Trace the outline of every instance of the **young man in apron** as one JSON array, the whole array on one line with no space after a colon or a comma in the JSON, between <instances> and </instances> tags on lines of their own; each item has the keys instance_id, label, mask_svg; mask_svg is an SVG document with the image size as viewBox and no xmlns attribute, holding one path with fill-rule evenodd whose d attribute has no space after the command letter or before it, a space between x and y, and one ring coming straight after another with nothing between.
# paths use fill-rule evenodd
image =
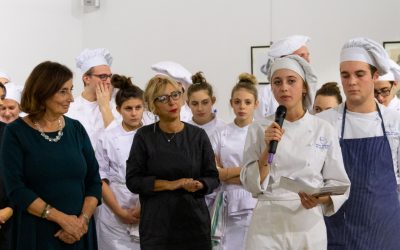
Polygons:
<instances>
[{"instance_id":1,"label":"young man in apron","mask_svg":"<svg viewBox=\"0 0 400 250\"><path fill-rule=\"evenodd\" d=\"M389 58L381 45L367 38L355 38L347 42L342 48L340 60L340 71L346 102L333 109L320 113L319 116L331 122L338 130L339 138L346 170L351 182L350 197L341 209L334 215L326 219L328 238L328 249L400 249L400 206L397 196L396 174L399 166L400 115L378 103L374 98L374 81L389 70Z\"/></svg>"}]
</instances>

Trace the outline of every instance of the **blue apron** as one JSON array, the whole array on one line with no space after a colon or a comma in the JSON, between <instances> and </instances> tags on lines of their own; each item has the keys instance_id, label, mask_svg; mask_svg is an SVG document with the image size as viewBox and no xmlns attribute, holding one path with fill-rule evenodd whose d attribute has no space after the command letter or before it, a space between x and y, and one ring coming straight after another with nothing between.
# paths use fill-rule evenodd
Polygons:
<instances>
[{"instance_id":1,"label":"blue apron","mask_svg":"<svg viewBox=\"0 0 400 250\"><path fill-rule=\"evenodd\" d=\"M345 125L346 111L347 108L345 104L343 115L342 128L340 142L345 168L351 182L351 187L349 199L347 201L337 213L330 217L325 217L328 236L328 249L334 249L369 250L400 249L400 205L397 196L397 187L392 158L390 145L387 137L380 109L377 104L377 109L379 116L382 120L381 124L383 132L383 136L355 139L343 139Z\"/></svg>"}]
</instances>

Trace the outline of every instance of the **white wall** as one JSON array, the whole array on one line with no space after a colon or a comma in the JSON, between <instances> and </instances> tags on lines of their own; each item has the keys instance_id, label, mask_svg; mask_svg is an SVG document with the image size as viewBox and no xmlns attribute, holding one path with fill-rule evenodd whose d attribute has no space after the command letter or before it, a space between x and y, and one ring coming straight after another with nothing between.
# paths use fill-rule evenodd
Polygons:
<instances>
[{"instance_id":1,"label":"white wall","mask_svg":"<svg viewBox=\"0 0 400 250\"><path fill-rule=\"evenodd\" d=\"M268 45L270 41L294 34L305 34L312 38L309 45L312 55L312 62L321 83L333 80L339 81L338 66L338 57L341 46L347 39L357 36L367 36L379 42L386 41L400 41L400 29L398 25L398 11L400 7L400 1L396 0L366 1L360 0L315 1L311 0L254 0L250 1L234 0L149 0L145 1L123 0L101 0L101 7L97 10L84 12L79 0L0 0L0 8L2 12L0 47L0 68L6 68L16 81L23 83L28 74L37 63L46 59L60 61L75 70L74 59L83 48L107 47L114 56L113 72L133 76L136 83L143 88L153 73L150 69L150 65L161 60L172 60L180 63L194 73L199 70L203 71L209 82L214 85L218 101L217 106L220 117L227 121L231 121L233 116L228 103L231 88L241 72L250 71L250 45ZM82 83L76 79L75 84L76 94L82 90Z\"/></svg>"},{"instance_id":2,"label":"white wall","mask_svg":"<svg viewBox=\"0 0 400 250\"><path fill-rule=\"evenodd\" d=\"M375 40L381 43L384 41L400 41L400 24L397 13L400 8L400 1L396 0L369 1L361 0L350 0L323 1L303 0L299 1L291 0L273 0L273 26L272 33L273 39L275 39L296 33L305 34L313 38L309 44L312 55L311 56L312 64L316 71L319 79L321 83L333 80L339 81L339 56L341 47L348 39L360 36L365 36Z\"/></svg>"},{"instance_id":3,"label":"white wall","mask_svg":"<svg viewBox=\"0 0 400 250\"><path fill-rule=\"evenodd\" d=\"M250 46L264 44L269 40L269 1L261 0L254 0L250 6L247 1L233 0L199 1L195 0L175 0L171 1L155 0L142 1L120 0L117 6L113 0L102 0L100 10L86 15L84 19L84 45L89 47L104 46L110 49L114 56L113 72L127 74L134 77L137 84L144 87L146 83L154 73L150 68L152 64L164 60L170 60L178 62L192 72L203 71L208 81L214 85L217 98L217 108L222 117L228 121L232 120L229 105L230 90L241 72L250 71ZM110 35L100 39L98 34L105 32Z\"/></svg>"},{"instance_id":4,"label":"white wall","mask_svg":"<svg viewBox=\"0 0 400 250\"><path fill-rule=\"evenodd\" d=\"M74 56L81 51L83 41L82 36L82 12L79 5L79 0L72 1L62 0L38 0L34 1L28 0L0 0L0 68L6 71L16 83L23 84L29 74L36 65L42 61L49 60L57 61L66 65L74 70Z\"/></svg>"}]
</instances>

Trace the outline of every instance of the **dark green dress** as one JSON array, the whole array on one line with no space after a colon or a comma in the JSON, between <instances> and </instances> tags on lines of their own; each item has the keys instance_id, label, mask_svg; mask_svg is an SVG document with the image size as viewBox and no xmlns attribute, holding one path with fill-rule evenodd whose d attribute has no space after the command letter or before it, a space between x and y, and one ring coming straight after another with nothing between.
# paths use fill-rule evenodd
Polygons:
<instances>
[{"instance_id":1,"label":"dark green dress","mask_svg":"<svg viewBox=\"0 0 400 250\"><path fill-rule=\"evenodd\" d=\"M101 181L99 175L97 162L88 136L82 125L77 121L64 116L65 121L64 134L59 142L50 142L44 139L37 130L33 129L20 118L8 125L4 131L0 157L0 165L4 173L7 193L10 199L16 206L15 216L16 224L16 250L31 250L97 249L96 233L93 218L90 223L88 232L80 241L70 245L64 243L53 235L61 228L58 224L29 214L26 210L32 202L39 197L52 206L67 214L80 216L85 196L95 196L100 202L101 196ZM47 133L52 139L56 136L57 132Z\"/></svg>"}]
</instances>

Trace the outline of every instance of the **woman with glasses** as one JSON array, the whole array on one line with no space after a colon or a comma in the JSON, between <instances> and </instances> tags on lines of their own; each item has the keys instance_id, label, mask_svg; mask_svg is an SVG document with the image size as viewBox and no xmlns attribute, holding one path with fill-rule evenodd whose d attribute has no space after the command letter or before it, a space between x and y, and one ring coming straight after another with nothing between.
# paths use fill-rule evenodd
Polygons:
<instances>
[{"instance_id":1,"label":"woman with glasses","mask_svg":"<svg viewBox=\"0 0 400 250\"><path fill-rule=\"evenodd\" d=\"M374 84L374 95L378 102L388 107L389 108L400 112L400 99L396 95L397 88L398 84L398 80L400 80L400 66L396 64L393 60L390 59L390 65L391 67L389 72L383 76L379 76L378 80Z\"/></svg>"},{"instance_id":2,"label":"woman with glasses","mask_svg":"<svg viewBox=\"0 0 400 250\"><path fill-rule=\"evenodd\" d=\"M186 122L190 121L192 117L192 113L190 108L187 103L187 91L189 87L192 83L192 79L191 78L192 74L184 67L180 64L172 61L161 61L151 66L152 70L153 70L158 74L162 74L167 76L171 78L176 81L181 88L182 92L182 105L180 113L180 117L181 121Z\"/></svg>"},{"instance_id":3,"label":"woman with glasses","mask_svg":"<svg viewBox=\"0 0 400 250\"><path fill-rule=\"evenodd\" d=\"M181 87L172 79L163 75L157 75L148 82L145 91L145 100L149 110L159 117L159 121L153 124L144 126L138 130L134 138L130 154L127 161L126 182L128 189L139 195L141 206L141 220L139 228L141 249L195 249L204 250L211 249L210 219L204 196L212 192L219 185L218 172L215 166L214 154L209 140L204 130L192 125L180 121L180 111L182 100Z\"/></svg>"}]
</instances>

